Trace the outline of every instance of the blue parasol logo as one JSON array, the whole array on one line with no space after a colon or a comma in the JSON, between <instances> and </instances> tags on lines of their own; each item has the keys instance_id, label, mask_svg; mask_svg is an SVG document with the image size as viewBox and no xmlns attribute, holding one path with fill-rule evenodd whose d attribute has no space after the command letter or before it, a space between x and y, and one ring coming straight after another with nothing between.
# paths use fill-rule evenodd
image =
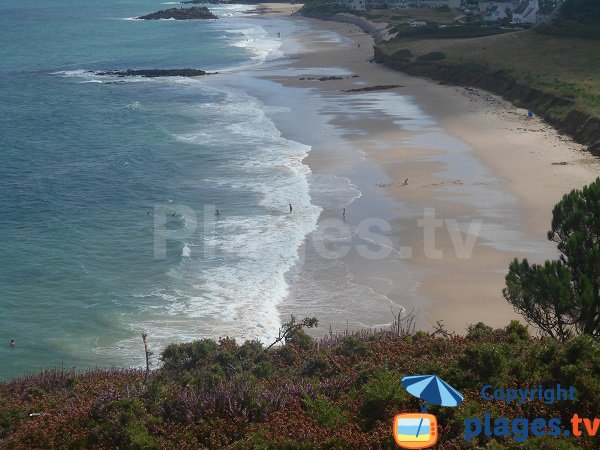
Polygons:
<instances>
[{"instance_id":1,"label":"blue parasol logo","mask_svg":"<svg viewBox=\"0 0 600 450\"><path fill-rule=\"evenodd\" d=\"M422 400L426 403L430 403L436 405L450 407L457 407L464 399L463 395L439 377L434 375L419 375L417 376L407 376L402 379L402 384L407 391L414 396Z\"/></svg>"}]
</instances>

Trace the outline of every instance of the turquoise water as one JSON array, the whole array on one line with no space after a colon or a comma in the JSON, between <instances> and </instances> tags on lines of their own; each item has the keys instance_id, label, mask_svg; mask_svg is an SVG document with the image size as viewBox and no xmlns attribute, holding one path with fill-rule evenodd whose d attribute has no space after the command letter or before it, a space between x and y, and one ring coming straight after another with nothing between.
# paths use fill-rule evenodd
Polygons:
<instances>
[{"instance_id":1,"label":"turquoise water","mask_svg":"<svg viewBox=\"0 0 600 450\"><path fill-rule=\"evenodd\" d=\"M225 335L263 339L275 333L279 323L275 304L288 292L284 274L294 263L303 237L314 228L319 209L311 204L307 182L308 169L301 162L309 147L284 139L263 111L263 105L247 92L213 87L210 80L121 78L97 76L94 71L133 68L193 68L230 73L281 56L276 34L242 13L251 7L211 6L221 21L136 21L129 18L169 7L159 1L5 0L0 3L0 146L2 150L0 206L0 310L0 378L8 378L47 366L79 367L141 364L143 355L139 333L147 331L156 350L170 342ZM167 211L167 229L183 228L187 236L168 240L165 259L155 257L155 212ZM305 214L292 216L286 213L288 201ZM187 210L195 213L199 227L189 230L193 223ZM9 348L9 340L16 339L17 347ZM215 221L214 208L222 213Z\"/></svg>"}]
</instances>

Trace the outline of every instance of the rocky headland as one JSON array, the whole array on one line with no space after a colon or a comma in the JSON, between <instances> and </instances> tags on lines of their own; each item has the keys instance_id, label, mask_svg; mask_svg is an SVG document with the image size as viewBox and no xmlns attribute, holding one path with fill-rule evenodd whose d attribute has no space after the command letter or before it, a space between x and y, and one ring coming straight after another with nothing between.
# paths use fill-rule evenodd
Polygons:
<instances>
[{"instance_id":1,"label":"rocky headland","mask_svg":"<svg viewBox=\"0 0 600 450\"><path fill-rule=\"evenodd\" d=\"M173 8L142 16L137 17L137 19L144 20L151 20L168 19L183 20L206 19L217 19L218 17L211 12L207 7L192 7L190 8Z\"/></svg>"}]
</instances>

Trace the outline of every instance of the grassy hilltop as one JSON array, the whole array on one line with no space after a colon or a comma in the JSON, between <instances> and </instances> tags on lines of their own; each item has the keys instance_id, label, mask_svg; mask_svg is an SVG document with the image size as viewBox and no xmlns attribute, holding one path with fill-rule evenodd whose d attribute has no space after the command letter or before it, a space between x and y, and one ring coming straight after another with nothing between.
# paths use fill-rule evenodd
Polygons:
<instances>
[{"instance_id":1,"label":"grassy hilltop","mask_svg":"<svg viewBox=\"0 0 600 450\"><path fill-rule=\"evenodd\" d=\"M585 335L560 344L552 340L531 337L526 328L514 321L504 329L493 330L481 323L470 328L465 336L449 335L442 330L429 334L424 332L406 333L401 330L331 336L316 342L299 329L289 335L284 345L266 350L257 341L237 345L232 339L204 340L168 347L162 355L163 367L150 373L145 384L143 370L96 370L84 374L50 371L0 384L0 448L13 449L39 448L212 449L345 449L394 448L390 421L397 412L419 412L419 402L401 387L401 378L406 375L436 373L462 392L466 400L457 408L430 407L442 428L438 449L592 449L598 442L593 438L532 438L519 445L510 438L494 439L483 435L469 443L463 439L464 419L490 413L492 417L559 418L567 425L573 413L593 418L600 409L600 343ZM577 388L577 402L563 401L550 405L537 400L523 404L483 401L479 392L486 383L504 388L551 387L558 384Z\"/></svg>"}]
</instances>

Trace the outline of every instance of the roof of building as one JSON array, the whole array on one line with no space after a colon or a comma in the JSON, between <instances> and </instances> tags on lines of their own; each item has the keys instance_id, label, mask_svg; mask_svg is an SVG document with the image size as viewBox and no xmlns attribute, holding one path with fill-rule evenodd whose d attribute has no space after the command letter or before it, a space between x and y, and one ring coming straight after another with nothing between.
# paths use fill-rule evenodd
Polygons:
<instances>
[{"instance_id":1,"label":"roof of building","mask_svg":"<svg viewBox=\"0 0 600 450\"><path fill-rule=\"evenodd\" d=\"M523 14L529 5L529 0L523 0L514 11L513 14Z\"/></svg>"}]
</instances>

